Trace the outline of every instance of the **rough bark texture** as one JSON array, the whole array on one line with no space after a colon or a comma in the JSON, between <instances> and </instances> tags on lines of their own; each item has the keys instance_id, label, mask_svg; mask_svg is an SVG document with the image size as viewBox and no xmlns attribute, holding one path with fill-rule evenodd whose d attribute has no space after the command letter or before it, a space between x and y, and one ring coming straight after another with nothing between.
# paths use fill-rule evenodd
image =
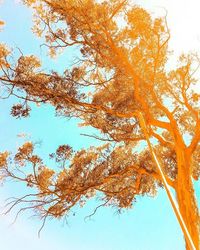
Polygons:
<instances>
[{"instance_id":1,"label":"rough bark texture","mask_svg":"<svg viewBox=\"0 0 200 250\"><path fill-rule=\"evenodd\" d=\"M196 200L195 193L192 180L191 177L190 170L191 172L190 163L190 157L187 153L186 150L178 149L177 155L178 173L176 190L177 198L180 210L181 213L184 219L194 243L197 250L199 250L200 248L200 229L199 231L200 220L197 202ZM186 249L190 249L186 241Z\"/></svg>"}]
</instances>

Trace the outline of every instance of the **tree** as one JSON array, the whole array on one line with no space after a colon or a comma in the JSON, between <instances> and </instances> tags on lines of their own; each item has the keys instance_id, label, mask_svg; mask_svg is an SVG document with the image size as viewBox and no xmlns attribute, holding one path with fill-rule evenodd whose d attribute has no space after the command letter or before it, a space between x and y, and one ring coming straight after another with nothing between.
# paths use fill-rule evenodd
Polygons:
<instances>
[{"instance_id":1,"label":"tree","mask_svg":"<svg viewBox=\"0 0 200 250\"><path fill-rule=\"evenodd\" d=\"M200 173L199 161L200 157L200 131L199 102L200 96L196 90L199 59L197 54L181 55L176 68L169 67L170 53L168 46L170 34L165 17L161 18L154 18L145 10L137 6L132 6L131 1L113 0L109 1L81 0L60 1L56 0L24 0L25 4L34 8L34 31L37 35L45 37L46 41L44 45L48 47L50 56L54 56L70 47L74 47L79 57L76 63L72 68L67 68L61 75L55 71L47 72L43 70L39 59L33 55L29 56L21 55L16 63L12 63L9 51L4 44L0 46L1 84L7 91L8 95L1 98L16 97L21 101L12 107L11 114L17 118L29 116L31 110L30 103L48 103L55 107L56 114L67 118L76 117L82 119L82 126L91 126L97 129L98 135L91 135L103 143L98 147L92 147L75 152L69 145L61 145L51 157L61 169L60 171L46 167L42 160L34 151L34 143L27 142L19 148L12 160L7 152L1 152L0 157L1 174L5 178L11 178L25 183L36 191L12 202L9 211L19 203L30 204L19 210L19 213L32 207L44 220L49 217L59 218L70 212L77 204L84 205L85 201L95 195L100 195L102 200L101 206L115 206L119 208L131 208L138 195L148 194L154 196L158 188L163 187L163 180L151 154L151 148L146 144L140 144L150 138L154 150L163 170L167 183L175 192L180 211L195 245L196 249L200 249L200 217L194 189L193 182L198 180ZM141 127L139 115L143 115L146 128ZM15 168L11 167L10 160L15 161ZM191 248L186 240L186 250Z\"/></svg>"}]
</instances>

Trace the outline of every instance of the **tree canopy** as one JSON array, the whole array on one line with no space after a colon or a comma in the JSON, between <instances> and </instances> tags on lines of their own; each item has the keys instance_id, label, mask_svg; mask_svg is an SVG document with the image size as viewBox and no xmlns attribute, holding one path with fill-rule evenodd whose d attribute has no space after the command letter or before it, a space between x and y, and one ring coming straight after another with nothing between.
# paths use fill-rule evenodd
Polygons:
<instances>
[{"instance_id":1,"label":"tree canopy","mask_svg":"<svg viewBox=\"0 0 200 250\"><path fill-rule=\"evenodd\" d=\"M156 195L157 189L163 187L162 178L153 160L138 118L139 113L143 115L154 149L163 169L168 185L174 189L179 207L197 249L200 249L199 227L199 212L192 181L199 180L200 170L199 160L200 156L200 104L200 95L197 90L198 80L199 58L197 54L182 54L177 61L177 67L171 67L170 62L171 52L168 48L170 33L165 17L153 17L144 9L135 5L130 1L112 0L108 1L82 0L24 0L25 4L33 8L34 24L33 29L36 35L44 37L45 41L44 45L49 49L49 56L56 57L70 46L76 50L77 58L72 67L68 67L62 74L54 70L48 72L43 70L40 59L33 55L22 55L13 63L11 51L4 44L0 44L0 63L1 69L0 82L6 93L2 98L17 97L20 101L11 108L11 115L17 118L24 118L31 115L31 103L41 104L47 103L55 107L56 115L68 118L75 117L82 120L81 126L91 126L97 130L97 134L92 136L101 142L99 146L76 151L69 145L60 145L54 154L49 154L58 168L50 169L34 151L35 145L31 142L27 142L19 148L17 153L13 156L6 152L0 153L0 170L3 178L10 178L26 183L28 187L34 189L34 194L27 187L27 195L11 203L9 211L17 204L22 203L26 205L19 212L31 208L45 220L49 217L60 218L72 211L74 206L78 205L83 206L87 200L96 195L100 195L102 202L100 206L114 206L119 209L126 208L131 208L138 195ZM190 248L186 242L186 248Z\"/></svg>"}]
</instances>

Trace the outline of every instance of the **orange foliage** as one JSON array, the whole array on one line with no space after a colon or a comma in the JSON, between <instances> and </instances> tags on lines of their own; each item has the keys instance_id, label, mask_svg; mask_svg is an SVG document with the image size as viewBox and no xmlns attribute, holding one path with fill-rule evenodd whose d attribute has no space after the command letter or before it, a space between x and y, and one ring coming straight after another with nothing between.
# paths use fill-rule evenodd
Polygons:
<instances>
[{"instance_id":1,"label":"orange foliage","mask_svg":"<svg viewBox=\"0 0 200 250\"><path fill-rule=\"evenodd\" d=\"M34 154L34 146L30 143L23 145L15 156L15 164L32 167L32 173L23 178L17 170L10 170L8 165L1 159L1 171L6 175L23 182L37 191L36 199L28 195L21 199L21 203L28 197L35 208L45 220L47 216L61 217L72 210L75 205L83 206L86 200L101 193L102 206L110 205L115 206L119 209L132 207L138 195L155 195L158 188L163 186L161 175L152 159L148 146L139 151L140 142L147 140L138 121L137 112L143 114L150 138L154 139L154 149L161 163L167 182L175 191L180 210L197 249L200 243L199 212L195 196L192 179L197 180L200 174L199 160L200 156L199 146L200 136L200 108L199 101L200 95L194 90L197 83L196 75L199 65L199 57L195 54L181 55L178 61L178 66L172 70L167 70L167 65L170 54L168 50L168 42L170 38L170 34L165 17L154 18L145 10L137 6L131 6L128 1L116 0L104 1L86 0L82 1L76 0L61 1L57 0L24 0L25 4L34 8L34 24L33 31L39 36L44 37L50 56L55 56L69 47L73 47L79 51L79 59L77 65L67 68L61 75L54 71L50 73L42 70L40 60L34 56L21 56L14 65L10 66L8 52L3 44L0 48L0 63L2 70L0 78L1 84L9 89L9 96L13 95L24 101L19 104L13 106L11 114L18 118L29 116L30 110L29 101L38 104L47 102L55 107L56 114L65 117L79 117L82 121L82 126L92 126L99 131L99 135L88 135L101 141L103 145L76 152L68 145L61 145L55 153L49 156L63 169L55 172L44 166L40 157ZM184 140L186 136L190 138L189 143Z\"/></svg>"}]
</instances>

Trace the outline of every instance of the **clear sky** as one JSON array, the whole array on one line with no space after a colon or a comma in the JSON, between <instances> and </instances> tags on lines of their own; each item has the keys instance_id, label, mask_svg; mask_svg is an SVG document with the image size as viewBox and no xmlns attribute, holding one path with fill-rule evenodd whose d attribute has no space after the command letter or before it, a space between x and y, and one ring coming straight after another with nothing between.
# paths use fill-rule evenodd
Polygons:
<instances>
[{"instance_id":1,"label":"clear sky","mask_svg":"<svg viewBox=\"0 0 200 250\"><path fill-rule=\"evenodd\" d=\"M181 231L166 196L165 191L160 191L156 198L140 197L132 210L126 212L119 216L114 214L114 211L110 208L104 208L100 210L91 221L84 222L84 217L92 212L95 206L95 201L92 201L88 204L74 217L69 218L67 225L55 220L48 222L41 235L40 240L37 236L37 232L40 226L40 222L35 219L28 219L29 215L20 217L13 226L9 226L15 214L11 214L5 217L0 217L0 248L4 250L42 250L46 249L51 250L165 250L184 250L184 243ZM79 135L83 129L76 126L76 120L68 121L62 118L55 118L53 109L46 106L38 108L34 108L30 118L23 120L17 120L9 116L11 101L0 101L0 151L7 149L12 150L16 148L22 140L16 136L21 133L27 133L33 141L42 140L42 146L39 153L45 157L55 150L58 145L67 143L71 145L76 149L89 146L95 142ZM165 13L165 8L168 12L168 22L171 32L170 48L174 49L176 55L184 51L195 50L200 51L200 28L199 30L200 16L199 14L200 4L199 0L192 0L188 1L180 0L147 0L139 1L134 1L154 12L161 15ZM42 57L44 52L40 51L39 45L41 41L34 36L31 31L31 11L20 4L19 1L9 0L5 0L0 7L0 20L3 19L6 23L4 30L0 34L0 41L8 43L11 47L20 47L25 54L35 53ZM45 67L55 68L62 70L64 65L68 64L73 56L73 51L68 51L67 58L63 56L58 61L52 60L44 61ZM0 198L2 206L4 198L23 191L15 184L3 186L0 190ZM195 189L199 190L198 182Z\"/></svg>"}]
</instances>

